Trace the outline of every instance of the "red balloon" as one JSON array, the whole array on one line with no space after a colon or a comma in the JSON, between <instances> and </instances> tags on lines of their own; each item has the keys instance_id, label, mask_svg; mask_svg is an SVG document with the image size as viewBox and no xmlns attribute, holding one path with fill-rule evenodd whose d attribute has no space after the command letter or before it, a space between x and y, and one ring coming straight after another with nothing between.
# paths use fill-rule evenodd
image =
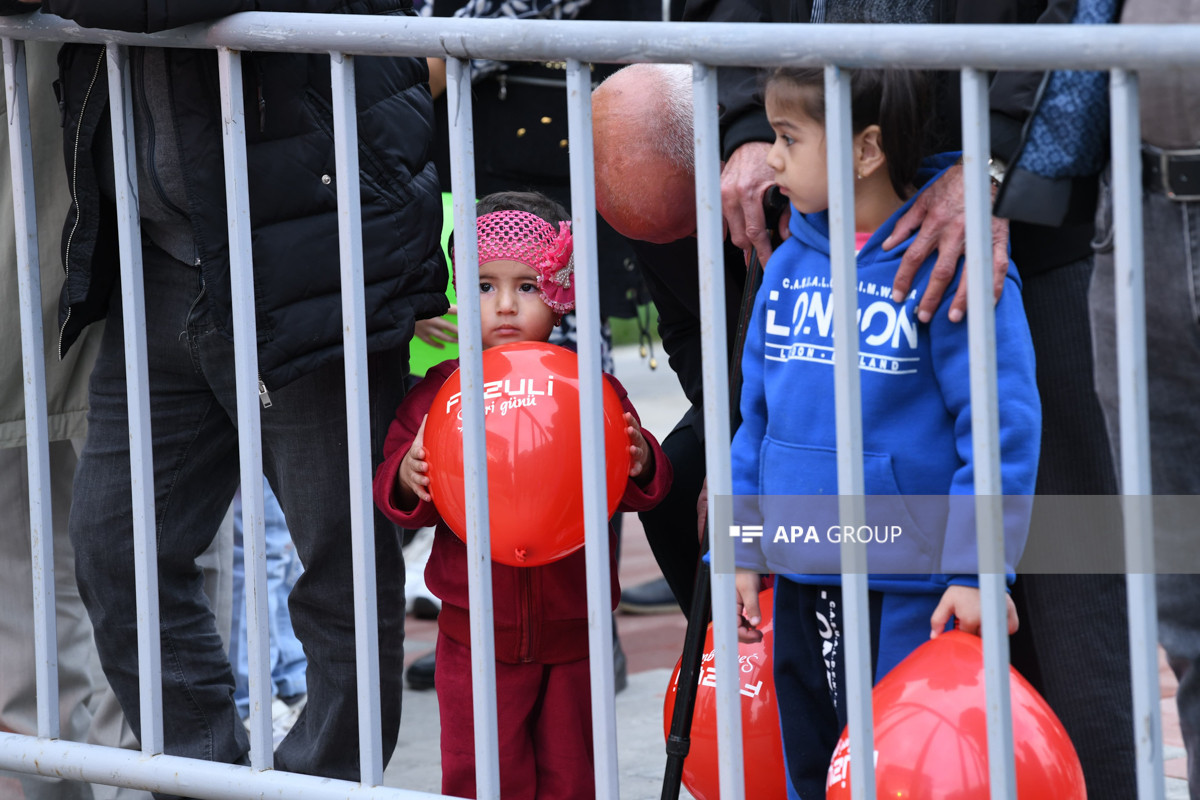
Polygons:
<instances>
[{"instance_id":1,"label":"red balloon","mask_svg":"<svg viewBox=\"0 0 1200 800\"><path fill-rule=\"evenodd\" d=\"M876 759L875 772L878 798L953 798L957 800L989 800L984 673L981 638L959 631L950 631L920 646L881 680L873 690ZM1047 703L1017 671L1009 667L1017 794L1023 800L1087 800L1082 768L1069 737ZM850 756L848 734L844 729L834 753L827 778L827 800L850 800Z\"/></svg>"},{"instance_id":2,"label":"red balloon","mask_svg":"<svg viewBox=\"0 0 1200 800\"><path fill-rule=\"evenodd\" d=\"M773 589L760 592L759 603L762 619L759 629L764 637L759 643L739 643L742 708L742 724L745 797L762 800L787 797L780 727L771 656L773 645ZM719 788L713 629L711 623L707 631L690 735L690 751L683 764L682 783L697 800L718 800ZM681 664L681 660L673 672L664 701L664 737L669 736Z\"/></svg>"},{"instance_id":3,"label":"red balloon","mask_svg":"<svg viewBox=\"0 0 1200 800\"><path fill-rule=\"evenodd\" d=\"M575 353L543 342L521 342L489 348L482 353L483 368L490 535L493 561L513 566L538 566L561 559L584 545L582 460L580 454L578 362ZM426 422L424 443L428 453L430 492L437 510L457 536L465 541L466 526L460 385L460 371L454 371L435 396ZM608 517L614 512L624 492L630 467L629 439L625 429L624 410L615 390L603 381L603 405Z\"/></svg>"}]
</instances>

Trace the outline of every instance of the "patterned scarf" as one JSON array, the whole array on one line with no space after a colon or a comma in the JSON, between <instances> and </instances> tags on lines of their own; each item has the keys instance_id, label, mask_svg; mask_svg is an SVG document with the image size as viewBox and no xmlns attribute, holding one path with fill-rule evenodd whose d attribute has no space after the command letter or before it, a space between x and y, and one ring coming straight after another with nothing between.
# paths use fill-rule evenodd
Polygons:
<instances>
[{"instance_id":1,"label":"patterned scarf","mask_svg":"<svg viewBox=\"0 0 1200 800\"><path fill-rule=\"evenodd\" d=\"M500 19L539 19L568 20L576 18L582 9L590 4L592 0L470 0L454 13L456 17ZM474 59L472 63L472 81L476 82L493 74L507 69L506 63L483 59ZM428 2L418 10L424 16L432 16L433 2Z\"/></svg>"}]
</instances>

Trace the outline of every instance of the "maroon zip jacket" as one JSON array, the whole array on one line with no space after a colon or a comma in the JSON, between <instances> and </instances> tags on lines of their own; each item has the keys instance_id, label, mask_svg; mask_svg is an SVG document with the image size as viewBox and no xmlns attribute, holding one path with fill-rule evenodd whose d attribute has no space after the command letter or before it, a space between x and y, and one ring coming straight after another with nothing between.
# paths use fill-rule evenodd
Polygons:
<instances>
[{"instance_id":1,"label":"maroon zip jacket","mask_svg":"<svg viewBox=\"0 0 1200 800\"><path fill-rule=\"evenodd\" d=\"M496 660L506 663L564 663L588 657L586 574L583 548L561 560L539 567L514 567L493 563L492 581ZM459 365L456 359L443 362L429 370L426 377L404 398L388 431L384 449L385 459L374 476L374 501L383 513L400 526L411 529L436 525L434 544L425 574L427 587L444 602L439 617L439 630L454 641L470 647L466 545L451 531L430 502L421 501L408 513L395 506L393 493L399 468L438 390ZM645 488L630 479L618 508L623 511L650 510L664 498L672 482L672 467L656 439L643 428L642 433L650 447L655 472ZM616 537L610 525L611 604L615 607L620 593L615 555ZM625 410L638 416L621 384L610 375L604 375L618 395Z\"/></svg>"}]
</instances>

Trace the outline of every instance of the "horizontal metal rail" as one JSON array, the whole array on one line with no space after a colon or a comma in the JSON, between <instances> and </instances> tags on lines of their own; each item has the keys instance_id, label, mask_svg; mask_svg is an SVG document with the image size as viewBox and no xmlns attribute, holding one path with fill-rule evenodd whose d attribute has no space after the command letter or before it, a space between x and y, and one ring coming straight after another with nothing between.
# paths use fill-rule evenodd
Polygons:
<instances>
[{"instance_id":1,"label":"horizontal metal rail","mask_svg":"<svg viewBox=\"0 0 1200 800\"><path fill-rule=\"evenodd\" d=\"M291 52L337 52L356 55L426 56L507 60L572 60L613 63L692 63L699 52L709 66L838 65L844 67L908 67L934 69L1135 69L1200 66L1200 25L824 25L501 20L246 12L210 24L186 26L154 35L83 28L47 14L0 18L0 36L25 39L211 49L220 46L249 50Z\"/></svg>"},{"instance_id":2,"label":"horizontal metal rail","mask_svg":"<svg viewBox=\"0 0 1200 800\"><path fill-rule=\"evenodd\" d=\"M143 787L151 791L223 800L239 800L250 797L300 800L432 800L443 796L423 792L378 786L369 786L347 781L201 760L161 754L149 757L138 751L57 740L34 739L27 736L0 732L0 768L78 781Z\"/></svg>"}]
</instances>

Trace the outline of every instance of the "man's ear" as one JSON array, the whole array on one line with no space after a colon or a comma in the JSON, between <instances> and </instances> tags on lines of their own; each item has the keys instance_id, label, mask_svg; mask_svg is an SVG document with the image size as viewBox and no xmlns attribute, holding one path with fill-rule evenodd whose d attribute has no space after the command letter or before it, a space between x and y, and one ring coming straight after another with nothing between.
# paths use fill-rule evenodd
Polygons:
<instances>
[{"instance_id":1,"label":"man's ear","mask_svg":"<svg viewBox=\"0 0 1200 800\"><path fill-rule=\"evenodd\" d=\"M858 178L865 178L881 168L886 169L886 157L882 147L881 130L878 125L872 124L854 136L855 171Z\"/></svg>"}]
</instances>

